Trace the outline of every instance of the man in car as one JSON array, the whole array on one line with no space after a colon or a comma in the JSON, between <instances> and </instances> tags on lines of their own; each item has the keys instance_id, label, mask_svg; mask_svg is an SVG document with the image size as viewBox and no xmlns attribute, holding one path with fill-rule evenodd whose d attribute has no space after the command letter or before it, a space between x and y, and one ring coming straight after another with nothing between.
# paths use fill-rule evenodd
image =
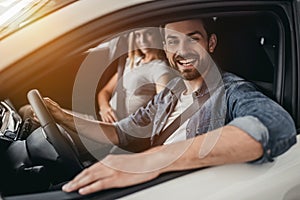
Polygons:
<instances>
[{"instance_id":1,"label":"man in car","mask_svg":"<svg viewBox=\"0 0 300 200\"><path fill-rule=\"evenodd\" d=\"M214 52L217 42L217 36L209 30L209 25L206 19L193 19L166 24L163 33L165 41L164 47L170 64L181 73L182 78L175 79L144 108L140 108L137 112L113 125L95 121L89 121L75 117L61 109L56 103L49 99L45 99L46 104L58 123L92 139L102 142L111 142L125 149L140 152L133 154L110 155L83 171L67 184L62 187L64 191L69 192L78 190L80 194L87 194L109 188L129 186L151 180L165 172L183 170L240 162L262 163L270 161L290 148L296 141L296 130L292 119L286 111L273 101L255 89L252 84L230 73L220 72L209 55ZM163 140L159 139L166 129L178 116L182 118L179 122L178 128ZM193 105L196 101L201 106L196 109L189 109ZM190 110L188 114L182 114L186 108Z\"/></svg>"}]
</instances>

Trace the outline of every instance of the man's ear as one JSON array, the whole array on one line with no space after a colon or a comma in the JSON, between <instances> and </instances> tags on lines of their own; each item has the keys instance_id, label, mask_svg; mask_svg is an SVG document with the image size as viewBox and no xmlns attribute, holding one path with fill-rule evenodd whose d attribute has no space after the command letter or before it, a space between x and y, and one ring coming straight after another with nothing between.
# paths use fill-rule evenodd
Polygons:
<instances>
[{"instance_id":1,"label":"man's ear","mask_svg":"<svg viewBox=\"0 0 300 200\"><path fill-rule=\"evenodd\" d=\"M217 38L216 34L211 34L209 40L208 48L209 52L209 53L213 53L215 48L217 45Z\"/></svg>"}]
</instances>

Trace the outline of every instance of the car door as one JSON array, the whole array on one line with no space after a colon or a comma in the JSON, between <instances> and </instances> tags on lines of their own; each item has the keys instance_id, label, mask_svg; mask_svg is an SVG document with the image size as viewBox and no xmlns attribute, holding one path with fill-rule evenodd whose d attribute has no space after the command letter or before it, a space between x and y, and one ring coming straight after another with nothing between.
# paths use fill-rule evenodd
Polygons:
<instances>
[{"instance_id":1,"label":"car door","mask_svg":"<svg viewBox=\"0 0 300 200\"><path fill-rule=\"evenodd\" d=\"M100 86L106 82L115 69L115 65L109 65L114 61L109 59L109 50L97 51L98 47L110 41L121 33L140 27L156 26L173 21L205 16L214 17L220 28L220 43L224 46L218 49L214 56L221 68L244 77L255 83L264 92L284 107L293 117L298 130L300 126L300 91L299 87L300 67L299 61L300 43L299 11L300 5L299 1L178 1L166 1L149 2L128 6L124 5L121 9L113 10L90 21L82 24L75 29L61 35L28 56L11 65L9 69L0 74L11 74L11 78L1 83L5 85L0 89L1 98L9 98L18 107L26 103L26 92L31 88L38 88L43 94L56 100L64 107L98 117L95 98ZM172 173L164 175L153 181L140 185L122 189L113 189L97 193L87 197L81 197L76 193L66 194L60 191L47 192L22 196L10 196L3 199L44 198L52 197L69 199L76 198L96 198L113 199L134 193L194 171L189 171ZM275 180L274 184L285 185L286 191L297 185L297 174L290 174L293 181L280 183ZM18 74L28 69L26 73L19 78L13 79ZM150 190L143 195L154 195ZM244 199L252 195L244 194ZM162 190L169 188L165 186Z\"/></svg>"}]
</instances>

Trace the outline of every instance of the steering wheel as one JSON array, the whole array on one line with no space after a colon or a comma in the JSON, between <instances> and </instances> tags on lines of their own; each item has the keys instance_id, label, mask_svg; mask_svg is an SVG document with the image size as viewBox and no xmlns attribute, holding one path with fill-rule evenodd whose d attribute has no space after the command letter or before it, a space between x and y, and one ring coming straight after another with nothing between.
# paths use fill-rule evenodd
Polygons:
<instances>
[{"instance_id":1,"label":"steering wheel","mask_svg":"<svg viewBox=\"0 0 300 200\"><path fill-rule=\"evenodd\" d=\"M67 166L67 169L74 175L80 172L84 168L77 155L70 145L66 140L66 139L62 134L57 126L55 121L44 103L43 99L38 90L34 89L29 91L27 95L28 100L39 121L48 141L54 148L58 154L61 159L62 163Z\"/></svg>"}]
</instances>

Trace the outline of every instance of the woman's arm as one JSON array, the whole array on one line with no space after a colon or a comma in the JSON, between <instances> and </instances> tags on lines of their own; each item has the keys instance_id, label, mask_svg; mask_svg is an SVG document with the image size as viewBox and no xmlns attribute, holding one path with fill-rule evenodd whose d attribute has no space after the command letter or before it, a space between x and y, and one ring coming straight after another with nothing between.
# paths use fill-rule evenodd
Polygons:
<instances>
[{"instance_id":1,"label":"woman's arm","mask_svg":"<svg viewBox=\"0 0 300 200\"><path fill-rule=\"evenodd\" d=\"M102 121L112 123L117 121L117 118L109 102L115 89L117 85L118 78L118 74L116 72L109 81L104 87L98 94L98 104Z\"/></svg>"}]
</instances>

